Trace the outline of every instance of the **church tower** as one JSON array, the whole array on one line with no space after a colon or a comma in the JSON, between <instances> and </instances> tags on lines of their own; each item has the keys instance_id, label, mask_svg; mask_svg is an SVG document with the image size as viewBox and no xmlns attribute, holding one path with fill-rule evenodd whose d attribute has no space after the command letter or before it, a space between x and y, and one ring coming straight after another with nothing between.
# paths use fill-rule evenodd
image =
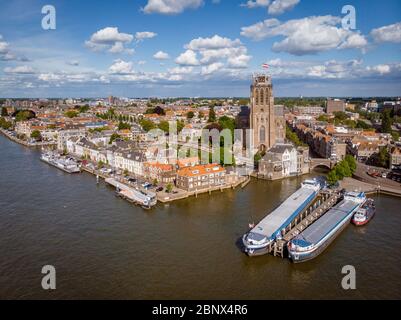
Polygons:
<instances>
[{"instance_id":1,"label":"church tower","mask_svg":"<svg viewBox=\"0 0 401 320\"><path fill-rule=\"evenodd\" d=\"M251 86L251 93L250 100L251 104L250 121L250 128L253 129L253 140L254 148L261 152L264 152L271 148L275 143L276 139L275 116L273 90L272 83L270 77L266 75L253 75L253 82Z\"/></svg>"}]
</instances>

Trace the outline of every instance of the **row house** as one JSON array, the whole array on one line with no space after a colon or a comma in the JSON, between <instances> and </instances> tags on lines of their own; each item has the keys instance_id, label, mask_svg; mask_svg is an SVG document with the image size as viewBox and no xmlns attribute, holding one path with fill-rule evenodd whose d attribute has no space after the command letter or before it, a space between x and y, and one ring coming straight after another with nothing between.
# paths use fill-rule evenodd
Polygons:
<instances>
[{"instance_id":1,"label":"row house","mask_svg":"<svg viewBox=\"0 0 401 320\"><path fill-rule=\"evenodd\" d=\"M186 167L181 169L177 171L177 187L186 191L191 192L210 189L211 188L224 186L226 184L225 177L226 173L224 168L217 164L206 164L204 165L199 165L191 167Z\"/></svg>"},{"instance_id":2,"label":"row house","mask_svg":"<svg viewBox=\"0 0 401 320\"><path fill-rule=\"evenodd\" d=\"M126 151L120 152L118 151L114 153L114 164L115 168L128 171L128 172L137 176L143 176L144 172L144 163L147 160L145 154L140 151L137 150L133 151Z\"/></svg>"},{"instance_id":3,"label":"row house","mask_svg":"<svg viewBox=\"0 0 401 320\"><path fill-rule=\"evenodd\" d=\"M153 162L147 162L143 164L144 173L144 177L151 181L152 181L156 180L158 183L165 184L165 185L171 183L172 185L175 181L176 177L176 173L175 168L173 165L169 164L164 164L156 162L152 163Z\"/></svg>"},{"instance_id":4,"label":"row house","mask_svg":"<svg viewBox=\"0 0 401 320\"><path fill-rule=\"evenodd\" d=\"M85 137L86 133L86 131L84 127L74 127L76 128L71 128L63 130L59 130L58 132L57 139L57 148L60 152L67 148L67 141L72 138L76 137L77 138L81 138Z\"/></svg>"}]
</instances>

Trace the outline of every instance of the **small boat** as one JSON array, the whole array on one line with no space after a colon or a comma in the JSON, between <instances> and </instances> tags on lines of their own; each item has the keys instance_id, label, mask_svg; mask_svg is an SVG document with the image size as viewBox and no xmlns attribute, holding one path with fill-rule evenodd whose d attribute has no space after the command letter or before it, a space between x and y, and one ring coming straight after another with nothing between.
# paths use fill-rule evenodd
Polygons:
<instances>
[{"instance_id":1,"label":"small boat","mask_svg":"<svg viewBox=\"0 0 401 320\"><path fill-rule=\"evenodd\" d=\"M356 226L363 226L367 224L372 219L375 214L375 207L373 199L368 199L365 203L354 215L352 219L352 223Z\"/></svg>"}]
</instances>

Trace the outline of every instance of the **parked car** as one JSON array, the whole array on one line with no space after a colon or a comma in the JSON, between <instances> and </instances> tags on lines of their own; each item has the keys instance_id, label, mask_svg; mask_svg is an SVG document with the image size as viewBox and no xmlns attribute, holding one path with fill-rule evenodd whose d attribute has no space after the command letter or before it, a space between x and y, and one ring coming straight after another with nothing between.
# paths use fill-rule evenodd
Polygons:
<instances>
[{"instance_id":1,"label":"parked car","mask_svg":"<svg viewBox=\"0 0 401 320\"><path fill-rule=\"evenodd\" d=\"M158 192L159 192L163 191L163 187L159 187L155 190Z\"/></svg>"}]
</instances>

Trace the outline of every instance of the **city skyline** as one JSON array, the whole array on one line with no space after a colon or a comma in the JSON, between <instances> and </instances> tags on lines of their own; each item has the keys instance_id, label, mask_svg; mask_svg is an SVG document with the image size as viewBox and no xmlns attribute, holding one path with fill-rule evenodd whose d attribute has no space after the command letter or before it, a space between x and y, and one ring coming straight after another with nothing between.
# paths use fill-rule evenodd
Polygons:
<instances>
[{"instance_id":1,"label":"city skyline","mask_svg":"<svg viewBox=\"0 0 401 320\"><path fill-rule=\"evenodd\" d=\"M283 0L269 1L185 0L139 1L121 1L118 7L110 1L101 3L72 1L47 3L43 1L23 1L3 2L0 17L0 96L22 98L53 97L104 97L109 95L131 97L236 97L249 95L249 83L252 73L262 71L261 64L267 63L273 80L275 96L398 96L401 91L401 3L389 0L385 4L357 1L350 4L356 9L356 30L342 29L342 9L346 2L324 3L313 1ZM42 29L42 7L49 4L56 8L56 30Z\"/></svg>"}]
</instances>

